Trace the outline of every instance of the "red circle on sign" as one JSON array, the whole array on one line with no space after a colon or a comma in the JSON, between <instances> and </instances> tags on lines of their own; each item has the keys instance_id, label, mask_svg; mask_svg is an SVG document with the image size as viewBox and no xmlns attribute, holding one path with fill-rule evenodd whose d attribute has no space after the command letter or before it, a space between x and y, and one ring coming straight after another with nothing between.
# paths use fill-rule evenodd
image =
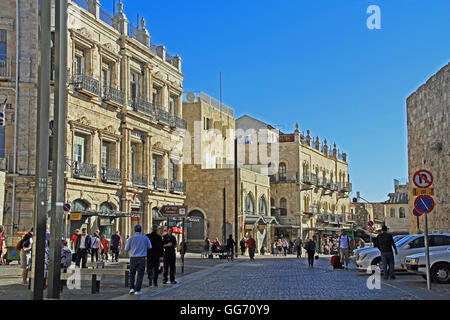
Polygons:
<instances>
[{"instance_id":1,"label":"red circle on sign","mask_svg":"<svg viewBox=\"0 0 450 320\"><path fill-rule=\"evenodd\" d=\"M427 188L431 186L433 182L433 175L427 170L418 170L413 176L413 183L419 188ZM424 186L421 186L416 183L416 177L419 177L427 182L428 183ZM430 176L430 180L429 181L425 178L424 177L421 173L425 173L429 175Z\"/></svg>"},{"instance_id":2,"label":"red circle on sign","mask_svg":"<svg viewBox=\"0 0 450 320\"><path fill-rule=\"evenodd\" d=\"M432 197L426 195L422 195L422 196L417 197L415 201L414 206L417 212L424 214L424 213L428 214L430 212L434 209L435 203ZM426 210L420 210L417 205L420 200L426 198L430 200L431 202L431 207Z\"/></svg>"}]
</instances>

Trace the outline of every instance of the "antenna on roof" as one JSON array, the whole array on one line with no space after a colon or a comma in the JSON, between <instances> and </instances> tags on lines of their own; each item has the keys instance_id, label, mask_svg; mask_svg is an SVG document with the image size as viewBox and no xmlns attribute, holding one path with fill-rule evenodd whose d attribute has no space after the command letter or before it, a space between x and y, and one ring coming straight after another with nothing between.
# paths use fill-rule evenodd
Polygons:
<instances>
[{"instance_id":1,"label":"antenna on roof","mask_svg":"<svg viewBox=\"0 0 450 320\"><path fill-rule=\"evenodd\" d=\"M115 16L115 0L113 0L113 16Z\"/></svg>"}]
</instances>

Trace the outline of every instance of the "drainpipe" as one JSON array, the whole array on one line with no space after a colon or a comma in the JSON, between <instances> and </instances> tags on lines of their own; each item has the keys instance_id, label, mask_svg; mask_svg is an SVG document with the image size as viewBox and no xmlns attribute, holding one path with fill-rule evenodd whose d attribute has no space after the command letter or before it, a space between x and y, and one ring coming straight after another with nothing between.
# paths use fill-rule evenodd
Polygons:
<instances>
[{"instance_id":1,"label":"drainpipe","mask_svg":"<svg viewBox=\"0 0 450 320\"><path fill-rule=\"evenodd\" d=\"M17 167L16 169L17 161L17 133L18 127L17 129L18 123L17 125L18 119L18 104L19 82L19 31L20 27L19 10L19 1L21 0L16 0L16 75L15 80L16 84L15 91L15 118L14 141L14 147L13 170L13 183L12 204L12 208L11 206L12 211L11 234L14 234L14 228L15 208L16 186L16 178L15 176L17 172Z\"/></svg>"}]
</instances>

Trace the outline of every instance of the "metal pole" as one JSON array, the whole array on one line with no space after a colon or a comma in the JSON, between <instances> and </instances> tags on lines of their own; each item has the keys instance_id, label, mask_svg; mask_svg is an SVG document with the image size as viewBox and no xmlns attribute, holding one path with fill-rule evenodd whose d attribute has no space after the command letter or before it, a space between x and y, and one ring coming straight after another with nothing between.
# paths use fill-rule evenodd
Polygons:
<instances>
[{"instance_id":1,"label":"metal pole","mask_svg":"<svg viewBox=\"0 0 450 320\"><path fill-rule=\"evenodd\" d=\"M184 273L184 256L185 252L184 250L185 244L185 235L184 237L185 229L185 219L183 216L182 221L182 242L181 251L182 269L182 273Z\"/></svg>"},{"instance_id":2,"label":"metal pole","mask_svg":"<svg viewBox=\"0 0 450 320\"><path fill-rule=\"evenodd\" d=\"M239 239L238 230L238 173L237 152L237 139L235 136L234 143L234 178L235 186L234 184L235 192L235 205L234 203L235 209L235 253L236 259L238 256L238 243Z\"/></svg>"},{"instance_id":3,"label":"metal pole","mask_svg":"<svg viewBox=\"0 0 450 320\"><path fill-rule=\"evenodd\" d=\"M48 203L48 191L49 131L50 81L50 34L51 0L42 0L39 10L39 33L38 78L38 95L37 118L36 157L35 195L36 199L34 209L34 236L32 262L32 269L33 279L31 285L31 299L36 300L42 300L44 287L44 270L45 238L47 217Z\"/></svg>"},{"instance_id":4,"label":"metal pole","mask_svg":"<svg viewBox=\"0 0 450 320\"><path fill-rule=\"evenodd\" d=\"M223 222L222 229L223 239L223 243L226 243L226 188L223 188Z\"/></svg>"},{"instance_id":5,"label":"metal pole","mask_svg":"<svg viewBox=\"0 0 450 320\"><path fill-rule=\"evenodd\" d=\"M427 289L430 290L431 290L431 286L430 269L430 263L429 250L428 227L427 214L425 214L424 221L424 232L425 246L426 266L426 271L427 285Z\"/></svg>"},{"instance_id":6,"label":"metal pole","mask_svg":"<svg viewBox=\"0 0 450 320\"><path fill-rule=\"evenodd\" d=\"M418 215L417 218L417 230L420 230L420 220Z\"/></svg>"},{"instance_id":7,"label":"metal pole","mask_svg":"<svg viewBox=\"0 0 450 320\"><path fill-rule=\"evenodd\" d=\"M64 182L65 156L66 110L67 100L66 81L67 73L66 69L67 59L67 0L60 0L55 3L55 66L56 75L55 82L54 107L55 134L53 148L52 192L51 207L51 230L49 276L49 285L47 295L49 299L60 299L60 271L61 249L61 241L63 234L63 221L64 213L63 209L64 199Z\"/></svg>"}]
</instances>

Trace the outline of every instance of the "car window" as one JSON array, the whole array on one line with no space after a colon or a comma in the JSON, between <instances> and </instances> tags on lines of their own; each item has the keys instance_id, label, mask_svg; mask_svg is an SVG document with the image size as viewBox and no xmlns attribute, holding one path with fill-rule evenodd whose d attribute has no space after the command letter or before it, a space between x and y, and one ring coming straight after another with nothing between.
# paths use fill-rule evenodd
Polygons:
<instances>
[{"instance_id":1,"label":"car window","mask_svg":"<svg viewBox=\"0 0 450 320\"><path fill-rule=\"evenodd\" d=\"M430 246L446 246L450 245L450 236L440 235L434 235L436 236L431 236Z\"/></svg>"},{"instance_id":2,"label":"car window","mask_svg":"<svg viewBox=\"0 0 450 320\"><path fill-rule=\"evenodd\" d=\"M399 240L395 243L397 247L401 247L402 246L411 239L412 235L408 235Z\"/></svg>"},{"instance_id":3,"label":"car window","mask_svg":"<svg viewBox=\"0 0 450 320\"><path fill-rule=\"evenodd\" d=\"M423 248L424 246L424 237L421 237L417 238L409 243L411 249L412 248Z\"/></svg>"}]
</instances>

